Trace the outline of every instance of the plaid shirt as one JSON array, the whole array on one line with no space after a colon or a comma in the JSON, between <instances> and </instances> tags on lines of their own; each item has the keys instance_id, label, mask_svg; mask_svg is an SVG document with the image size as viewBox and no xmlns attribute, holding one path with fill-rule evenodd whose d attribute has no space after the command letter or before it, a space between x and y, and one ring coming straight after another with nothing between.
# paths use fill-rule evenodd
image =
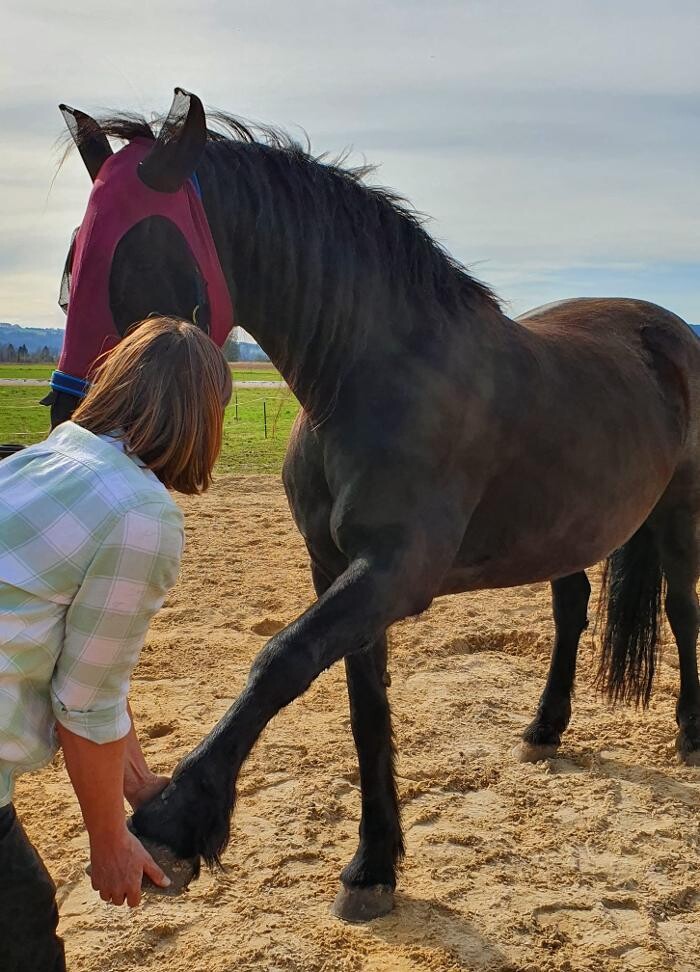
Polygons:
<instances>
[{"instance_id":1,"label":"plaid shirt","mask_svg":"<svg viewBox=\"0 0 700 972\"><path fill-rule=\"evenodd\" d=\"M11 802L15 776L46 764L57 750L55 719L76 734L100 744L126 736L131 724L126 707L129 680L143 644L150 620L177 579L183 543L183 514L153 473L123 451L120 441L95 435L70 421L59 427L44 441L0 462L0 806Z\"/></svg>"}]
</instances>

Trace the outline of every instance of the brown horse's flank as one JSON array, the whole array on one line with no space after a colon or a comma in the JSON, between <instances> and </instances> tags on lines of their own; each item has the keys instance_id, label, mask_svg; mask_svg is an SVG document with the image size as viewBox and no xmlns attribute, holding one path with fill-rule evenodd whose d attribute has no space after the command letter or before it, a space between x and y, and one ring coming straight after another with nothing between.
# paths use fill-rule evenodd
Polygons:
<instances>
[{"instance_id":1,"label":"brown horse's flank","mask_svg":"<svg viewBox=\"0 0 700 972\"><path fill-rule=\"evenodd\" d=\"M586 624L590 587L585 569L607 559L601 686L611 698L647 702L652 684L663 600L679 651L678 750L689 763L700 756L700 689L696 666L698 550L696 528L700 503L700 344L685 323L669 311L642 301L612 299L569 300L509 321L490 292L438 247L392 194L368 189L356 176L318 160L274 134L263 138L229 117L225 132L196 135L204 146L196 162L205 207L240 323L254 335L292 385L304 409L285 460L284 481L294 518L307 544L318 599L304 614L272 638L255 661L243 693L198 748L183 760L166 792L134 815L136 831L171 846L182 856L200 855L215 863L226 845L238 771L267 722L332 664L344 658L362 790L362 813L358 851L343 872L337 912L350 920L376 916L390 908L403 845L396 793L386 670L386 630L394 621L424 610L440 594L548 580L552 586L555 638L549 675L533 721L525 732L520 757L532 760L554 752L569 721L578 643ZM122 246L112 271L122 317L138 319L145 304L178 303L175 281L193 270L146 226ZM192 112L188 123L173 117L165 128L181 159L197 156ZM129 137L142 123L116 118L104 125L107 132ZM120 288L123 279L136 280L143 263L143 288Z\"/></svg>"}]
</instances>

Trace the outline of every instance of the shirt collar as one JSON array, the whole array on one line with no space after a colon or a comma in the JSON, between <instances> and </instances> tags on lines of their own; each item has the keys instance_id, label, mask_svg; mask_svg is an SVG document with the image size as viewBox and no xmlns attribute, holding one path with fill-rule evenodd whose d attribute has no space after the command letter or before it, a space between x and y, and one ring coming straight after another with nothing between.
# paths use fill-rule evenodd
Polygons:
<instances>
[{"instance_id":1,"label":"shirt collar","mask_svg":"<svg viewBox=\"0 0 700 972\"><path fill-rule=\"evenodd\" d=\"M117 430L107 434L100 434L96 437L105 442L118 450L131 459L135 464L141 468L147 468L145 463L135 454L127 451L121 430Z\"/></svg>"},{"instance_id":2,"label":"shirt collar","mask_svg":"<svg viewBox=\"0 0 700 972\"><path fill-rule=\"evenodd\" d=\"M97 435L74 422L69 420L57 426L50 434L46 440L46 444L58 452L79 459L88 461L96 455L112 455L115 450L130 460L146 474L156 479L155 475L140 458L126 451L123 440L119 438L119 431L108 435Z\"/></svg>"}]
</instances>

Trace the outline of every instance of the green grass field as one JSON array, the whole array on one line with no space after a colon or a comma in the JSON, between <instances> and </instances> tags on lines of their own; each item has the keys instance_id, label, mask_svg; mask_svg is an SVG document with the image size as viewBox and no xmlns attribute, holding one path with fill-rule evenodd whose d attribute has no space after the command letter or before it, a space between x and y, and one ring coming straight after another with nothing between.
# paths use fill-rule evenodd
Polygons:
<instances>
[{"instance_id":1,"label":"green grass field","mask_svg":"<svg viewBox=\"0 0 700 972\"><path fill-rule=\"evenodd\" d=\"M0 378L13 379L29 379L48 380L55 367L55 364L28 364L0 363ZM254 368L249 368L244 364L232 366L232 370L234 381L282 381L280 374L270 365L266 367L258 365Z\"/></svg>"},{"instance_id":2,"label":"green grass field","mask_svg":"<svg viewBox=\"0 0 700 972\"><path fill-rule=\"evenodd\" d=\"M223 444L218 466L219 472L234 473L279 473L292 423L300 407L291 392L274 389L238 389L237 394L238 402L237 419L235 403L231 403L226 412ZM0 442L33 443L45 437L48 431L48 410L37 402L44 390L36 387L0 387ZM263 402L267 404L267 439L265 436ZM255 371L256 380L267 378L264 372ZM26 375L18 377L36 377Z\"/></svg>"},{"instance_id":3,"label":"green grass field","mask_svg":"<svg viewBox=\"0 0 700 972\"><path fill-rule=\"evenodd\" d=\"M0 378L14 379L16 378L48 380L55 366L51 364L28 364L0 363Z\"/></svg>"}]
</instances>

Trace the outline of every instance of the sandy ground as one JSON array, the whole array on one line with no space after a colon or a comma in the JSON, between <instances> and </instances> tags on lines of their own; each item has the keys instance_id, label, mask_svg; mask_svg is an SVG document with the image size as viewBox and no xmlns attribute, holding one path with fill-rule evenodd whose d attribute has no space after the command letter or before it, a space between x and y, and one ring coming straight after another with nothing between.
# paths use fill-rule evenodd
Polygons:
<instances>
[{"instance_id":1,"label":"sandy ground","mask_svg":"<svg viewBox=\"0 0 700 972\"><path fill-rule=\"evenodd\" d=\"M219 972L241 970L332 972L444 972L485 969L536 972L635 970L690 972L700 968L700 771L677 766L673 752L673 697L678 673L664 662L651 710L607 709L591 691L591 639L584 641L573 723L559 759L536 765L517 765L509 752L533 712L546 672L551 626L547 586L539 586L442 599L424 616L398 625L392 634L391 695L400 755L399 780L408 852L394 914L366 926L346 926L328 915L340 871L355 849L359 800L342 669L333 670L270 725L244 769L232 842L225 856L225 874L204 875L181 900L150 899L136 913L102 904L83 875L87 852L81 820L60 760L18 785L17 808L57 881L70 970L85 972ZM153 768L167 772L223 713L242 686L249 664L268 636L299 613L312 598L305 554L276 478L223 477L206 498L186 502L188 545L181 581L154 624L133 683L133 705Z\"/></svg>"}]
</instances>

